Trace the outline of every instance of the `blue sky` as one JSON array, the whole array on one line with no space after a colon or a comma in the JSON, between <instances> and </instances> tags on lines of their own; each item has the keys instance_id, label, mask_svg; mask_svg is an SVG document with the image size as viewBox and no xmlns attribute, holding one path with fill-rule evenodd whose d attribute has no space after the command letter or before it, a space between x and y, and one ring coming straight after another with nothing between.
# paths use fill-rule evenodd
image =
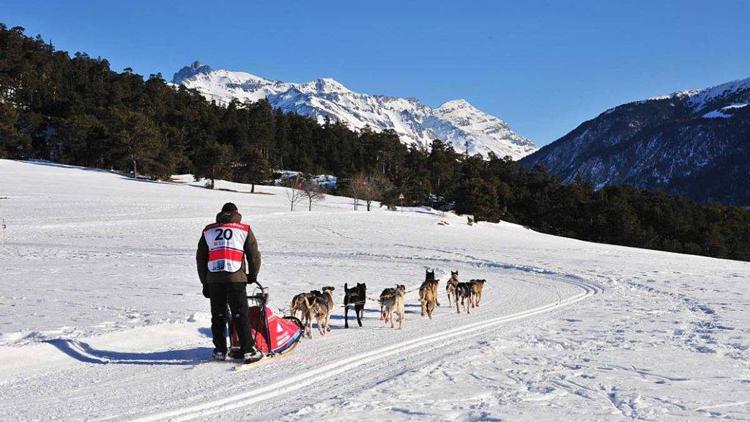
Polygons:
<instances>
[{"instance_id":1,"label":"blue sky","mask_svg":"<svg viewBox=\"0 0 750 422\"><path fill-rule=\"evenodd\" d=\"M213 67L247 71L267 78L298 82L326 76L333 77L355 91L418 98L433 107L453 98L465 98L479 108L505 120L519 133L544 146L605 109L625 102L685 89L703 87L750 76L750 2L744 1L456 1L231 1L53 1L3 0L0 6L0 21L9 26L22 25L30 35L40 34L59 49L107 58L116 71L129 66L142 75L160 72L168 79L181 67L196 59Z\"/></svg>"}]
</instances>

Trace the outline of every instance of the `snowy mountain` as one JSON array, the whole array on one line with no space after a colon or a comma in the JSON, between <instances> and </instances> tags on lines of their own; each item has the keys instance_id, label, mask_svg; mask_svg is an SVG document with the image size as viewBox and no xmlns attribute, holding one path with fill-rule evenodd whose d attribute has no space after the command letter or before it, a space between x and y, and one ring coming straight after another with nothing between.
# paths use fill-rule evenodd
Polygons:
<instances>
[{"instance_id":1,"label":"snowy mountain","mask_svg":"<svg viewBox=\"0 0 750 422\"><path fill-rule=\"evenodd\" d=\"M595 118L584 123L563 137L522 160L524 164L531 166L541 164L551 173L560 176L566 183L580 178L589 181L599 188L609 184L628 184L641 188L658 188L672 193L685 195L700 201L716 201L728 204L750 205L750 90L750 77L705 89L684 91L622 105L606 111Z\"/></svg>"},{"instance_id":2,"label":"snowy mountain","mask_svg":"<svg viewBox=\"0 0 750 422\"><path fill-rule=\"evenodd\" d=\"M239 102L254 101L265 98L275 107L285 111L313 117L322 123L328 118L345 123L352 129L360 130L367 126L377 131L393 129L404 143L427 146L436 138L450 143L457 151L465 152L467 142L469 153L486 155L491 152L501 157L508 155L516 160L536 150L532 142L512 131L505 122L479 110L464 100L452 100L434 109L412 98L407 99L353 92L333 79L324 78L300 84L268 80L249 73L214 69L196 62L183 68L174 75L173 82L196 90L209 99L225 104L236 98Z\"/></svg>"}]
</instances>

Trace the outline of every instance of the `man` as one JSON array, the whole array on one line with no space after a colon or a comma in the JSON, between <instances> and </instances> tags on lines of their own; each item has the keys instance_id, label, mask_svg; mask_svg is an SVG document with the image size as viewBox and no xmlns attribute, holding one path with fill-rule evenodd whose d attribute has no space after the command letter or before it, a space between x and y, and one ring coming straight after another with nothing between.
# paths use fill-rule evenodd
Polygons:
<instances>
[{"instance_id":1,"label":"man","mask_svg":"<svg viewBox=\"0 0 750 422\"><path fill-rule=\"evenodd\" d=\"M255 362L263 357L262 353L254 348L254 340L250 333L246 287L247 283L256 281L261 263L261 259L256 239L249 225L241 223L241 217L235 204L227 202L216 217L216 223L206 226L199 241L196 256L198 274L203 287L203 295L210 299L212 319L212 332L214 348L213 359L225 361L227 353L225 330L227 322L227 302L229 306L233 325L237 329L240 346L240 357L247 363Z\"/></svg>"}]
</instances>

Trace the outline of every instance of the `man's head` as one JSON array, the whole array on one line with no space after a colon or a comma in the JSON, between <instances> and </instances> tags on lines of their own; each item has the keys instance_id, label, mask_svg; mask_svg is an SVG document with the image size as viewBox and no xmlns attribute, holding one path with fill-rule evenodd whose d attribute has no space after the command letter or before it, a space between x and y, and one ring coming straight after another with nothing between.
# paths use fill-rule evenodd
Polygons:
<instances>
[{"instance_id":1,"label":"man's head","mask_svg":"<svg viewBox=\"0 0 750 422\"><path fill-rule=\"evenodd\" d=\"M221 212L230 213L235 213L239 212L237 207L234 203L228 202L223 205Z\"/></svg>"}]
</instances>

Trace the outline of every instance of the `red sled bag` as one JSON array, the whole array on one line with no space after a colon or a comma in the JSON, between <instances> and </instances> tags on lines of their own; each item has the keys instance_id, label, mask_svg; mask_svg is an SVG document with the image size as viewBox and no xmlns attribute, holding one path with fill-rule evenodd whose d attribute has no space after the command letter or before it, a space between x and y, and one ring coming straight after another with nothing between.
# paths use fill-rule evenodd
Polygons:
<instances>
[{"instance_id":1,"label":"red sled bag","mask_svg":"<svg viewBox=\"0 0 750 422\"><path fill-rule=\"evenodd\" d=\"M267 289L256 282L257 286L253 294L248 296L249 307L248 312L250 333L258 350L269 356L280 354L292 350L302 337L302 323L296 317L280 317L274 314L266 305L268 297ZM231 346L231 351L239 351L239 338L230 318L229 323Z\"/></svg>"}]
</instances>

